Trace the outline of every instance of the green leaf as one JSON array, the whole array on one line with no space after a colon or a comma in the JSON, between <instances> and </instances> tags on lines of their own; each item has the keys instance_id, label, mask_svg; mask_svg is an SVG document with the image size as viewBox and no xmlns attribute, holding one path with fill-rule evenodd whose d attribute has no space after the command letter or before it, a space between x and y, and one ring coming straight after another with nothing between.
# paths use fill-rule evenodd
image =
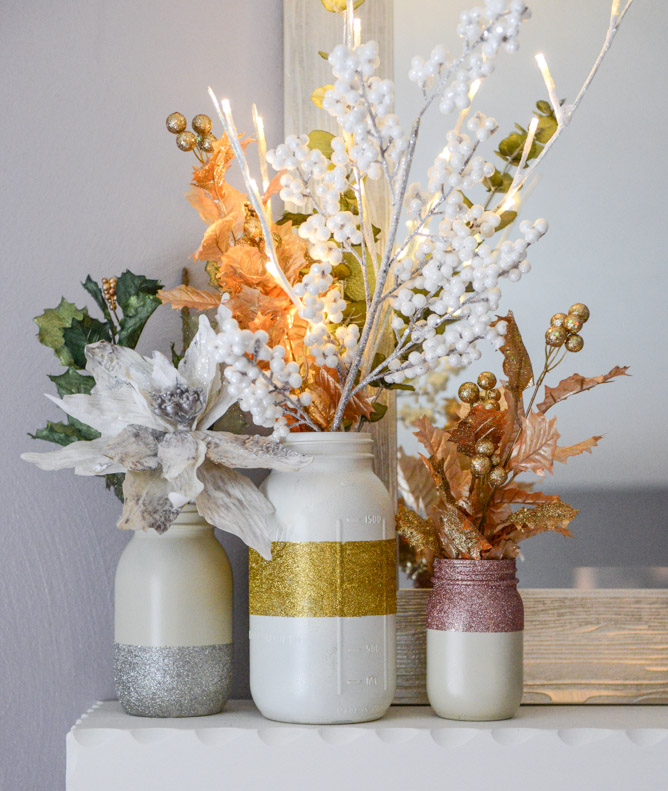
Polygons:
<instances>
[{"instance_id":1,"label":"green leaf","mask_svg":"<svg viewBox=\"0 0 668 791\"><path fill-rule=\"evenodd\" d=\"M543 144L547 143L557 130L558 126L556 119L552 114L548 116L538 116L539 119L534 139Z\"/></svg>"},{"instance_id":2,"label":"green leaf","mask_svg":"<svg viewBox=\"0 0 668 791\"><path fill-rule=\"evenodd\" d=\"M135 348L144 327L149 318L161 303L159 298L148 293L141 291L129 297L123 306L123 316L120 322L120 327L117 344L131 348Z\"/></svg>"},{"instance_id":3,"label":"green leaf","mask_svg":"<svg viewBox=\"0 0 668 791\"><path fill-rule=\"evenodd\" d=\"M236 434L244 434L248 433L248 423L245 415L238 403L234 403L227 411L211 428L211 430L218 431L224 431Z\"/></svg>"},{"instance_id":4,"label":"green leaf","mask_svg":"<svg viewBox=\"0 0 668 791\"><path fill-rule=\"evenodd\" d=\"M99 438L101 436L100 432L71 416L68 416L68 424L74 427L77 432L77 436L79 440L88 441Z\"/></svg>"},{"instance_id":5,"label":"green leaf","mask_svg":"<svg viewBox=\"0 0 668 791\"><path fill-rule=\"evenodd\" d=\"M497 154L503 158L515 164L519 164L522 152L527 136L526 134L515 133L511 134L500 142Z\"/></svg>"},{"instance_id":6,"label":"green leaf","mask_svg":"<svg viewBox=\"0 0 668 791\"><path fill-rule=\"evenodd\" d=\"M297 213L286 211L279 220L275 221L278 226L284 224L291 221L294 227L298 227L309 218L310 214Z\"/></svg>"},{"instance_id":7,"label":"green leaf","mask_svg":"<svg viewBox=\"0 0 668 791\"><path fill-rule=\"evenodd\" d=\"M343 280L347 278L352 274L352 270L345 263L341 263L336 265L332 268L331 275L336 279Z\"/></svg>"},{"instance_id":8,"label":"green leaf","mask_svg":"<svg viewBox=\"0 0 668 791\"><path fill-rule=\"evenodd\" d=\"M517 211L508 210L503 212L502 212L500 216L501 222L496 229L497 232L501 230L509 225L515 220L517 216Z\"/></svg>"},{"instance_id":9,"label":"green leaf","mask_svg":"<svg viewBox=\"0 0 668 791\"><path fill-rule=\"evenodd\" d=\"M368 419L370 423L375 423L382 419L385 415L388 409L387 405L377 402L373 405L373 411L371 415Z\"/></svg>"},{"instance_id":10,"label":"green leaf","mask_svg":"<svg viewBox=\"0 0 668 791\"><path fill-rule=\"evenodd\" d=\"M62 446L66 446L80 439L76 427L68 423L47 421L46 427L39 429L33 434L28 434L32 438L51 442Z\"/></svg>"},{"instance_id":11,"label":"green leaf","mask_svg":"<svg viewBox=\"0 0 668 791\"><path fill-rule=\"evenodd\" d=\"M55 309L46 309L42 315L33 318L39 328L38 339L43 345L53 349L57 357L63 365L68 366L73 363L73 358L65 343L63 331L71 326L73 320L83 318L85 312L63 298Z\"/></svg>"},{"instance_id":12,"label":"green leaf","mask_svg":"<svg viewBox=\"0 0 668 791\"><path fill-rule=\"evenodd\" d=\"M383 385L385 389L396 390L415 391L415 387L409 384L401 383L394 383L392 384L385 384Z\"/></svg>"},{"instance_id":13,"label":"green leaf","mask_svg":"<svg viewBox=\"0 0 668 791\"><path fill-rule=\"evenodd\" d=\"M502 173L496 169L492 176L483 179L483 184L489 192L498 192L505 193L509 190L512 183L512 176L508 173Z\"/></svg>"},{"instance_id":14,"label":"green leaf","mask_svg":"<svg viewBox=\"0 0 668 791\"><path fill-rule=\"evenodd\" d=\"M127 269L117 280L116 293L117 302L124 312L131 298L140 294L150 295L154 295L164 286L157 280L149 279L142 275L136 275Z\"/></svg>"},{"instance_id":15,"label":"green leaf","mask_svg":"<svg viewBox=\"0 0 668 791\"><path fill-rule=\"evenodd\" d=\"M540 113L546 116L549 115L553 115L553 109L551 105L548 101L542 100L536 101L536 107Z\"/></svg>"},{"instance_id":16,"label":"green leaf","mask_svg":"<svg viewBox=\"0 0 668 791\"><path fill-rule=\"evenodd\" d=\"M325 60L328 60L329 56L329 53L322 51L319 50L318 52L319 56Z\"/></svg>"},{"instance_id":17,"label":"green leaf","mask_svg":"<svg viewBox=\"0 0 668 791\"><path fill-rule=\"evenodd\" d=\"M333 152L331 142L334 137L332 133L322 130L314 130L308 134L308 145L312 150L319 149L328 160L330 158Z\"/></svg>"},{"instance_id":18,"label":"green leaf","mask_svg":"<svg viewBox=\"0 0 668 791\"><path fill-rule=\"evenodd\" d=\"M324 97L327 91L333 88L333 84L326 84L319 87L314 90L311 95L311 100L318 108L323 109L324 105L323 104Z\"/></svg>"},{"instance_id":19,"label":"green leaf","mask_svg":"<svg viewBox=\"0 0 668 791\"><path fill-rule=\"evenodd\" d=\"M86 310L81 320L75 318L69 327L63 330L63 334L65 345L71 356L74 366L79 369L85 368L86 364L85 349L86 345L102 340L113 341L109 325L89 316Z\"/></svg>"},{"instance_id":20,"label":"green leaf","mask_svg":"<svg viewBox=\"0 0 668 791\"><path fill-rule=\"evenodd\" d=\"M91 295L102 312L109 325L113 323L109 309L100 286L88 275L85 281L80 285Z\"/></svg>"},{"instance_id":21,"label":"green leaf","mask_svg":"<svg viewBox=\"0 0 668 791\"><path fill-rule=\"evenodd\" d=\"M123 491L123 485L125 474L123 473L114 473L105 475L105 485L107 490L112 490L115 495L120 501L122 503L124 502Z\"/></svg>"},{"instance_id":22,"label":"green leaf","mask_svg":"<svg viewBox=\"0 0 668 791\"><path fill-rule=\"evenodd\" d=\"M357 324L362 330L366 317L366 302L363 300L356 300L358 301L349 300L346 307L343 312L344 319L344 323L350 323Z\"/></svg>"},{"instance_id":23,"label":"green leaf","mask_svg":"<svg viewBox=\"0 0 668 791\"><path fill-rule=\"evenodd\" d=\"M350 275L343 281L344 289L344 295L347 300L364 303L366 312L364 281L362 267L356 256L351 252L343 254L343 262L350 270ZM373 294L375 287L375 275L370 252L365 247L366 257L366 264L370 294ZM360 258L362 254L362 246L355 246L354 250Z\"/></svg>"},{"instance_id":24,"label":"green leaf","mask_svg":"<svg viewBox=\"0 0 668 791\"><path fill-rule=\"evenodd\" d=\"M60 397L71 394L89 394L95 383L95 379L91 376L84 375L80 373L73 367L69 367L67 371L60 375L48 375L48 378L55 384Z\"/></svg>"},{"instance_id":25,"label":"green leaf","mask_svg":"<svg viewBox=\"0 0 668 791\"><path fill-rule=\"evenodd\" d=\"M171 356L171 360L173 367L177 368L184 355L181 355L176 352L176 347L174 342L170 343Z\"/></svg>"},{"instance_id":26,"label":"green leaf","mask_svg":"<svg viewBox=\"0 0 668 791\"><path fill-rule=\"evenodd\" d=\"M467 207L467 208L471 208L473 205L472 201L465 195L460 190L460 194L464 203Z\"/></svg>"}]
</instances>

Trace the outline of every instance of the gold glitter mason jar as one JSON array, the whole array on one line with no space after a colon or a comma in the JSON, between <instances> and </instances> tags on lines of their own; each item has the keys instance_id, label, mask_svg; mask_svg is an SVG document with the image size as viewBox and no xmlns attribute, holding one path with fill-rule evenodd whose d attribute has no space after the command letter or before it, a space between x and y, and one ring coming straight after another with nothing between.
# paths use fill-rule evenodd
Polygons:
<instances>
[{"instance_id":1,"label":"gold glitter mason jar","mask_svg":"<svg viewBox=\"0 0 668 791\"><path fill-rule=\"evenodd\" d=\"M516 566L515 559L487 560L436 559L434 563L433 588L427 607L427 691L430 704L438 715L447 719L481 721L505 719L514 716L521 701L523 690L523 633L524 623L523 602L517 590Z\"/></svg>"},{"instance_id":2,"label":"gold glitter mason jar","mask_svg":"<svg viewBox=\"0 0 668 791\"><path fill-rule=\"evenodd\" d=\"M232 573L226 553L214 536L214 528L199 515L194 505L185 505L167 532L161 535L153 530L135 532L122 554L117 567L115 586L115 653L114 670L116 690L124 710L129 714L146 717L187 717L215 714L223 709L230 691L233 653L232 634Z\"/></svg>"},{"instance_id":3,"label":"gold glitter mason jar","mask_svg":"<svg viewBox=\"0 0 668 791\"><path fill-rule=\"evenodd\" d=\"M367 434L323 433L292 434L286 443L293 449L313 457L313 462L297 472L272 471L262 488L276 509L271 561L265 561L254 550L250 552L249 585L250 615L250 682L253 698L264 717L285 722L324 724L369 721L383 716L395 695L396 548L393 506L385 487L372 471L373 441Z\"/></svg>"}]
</instances>

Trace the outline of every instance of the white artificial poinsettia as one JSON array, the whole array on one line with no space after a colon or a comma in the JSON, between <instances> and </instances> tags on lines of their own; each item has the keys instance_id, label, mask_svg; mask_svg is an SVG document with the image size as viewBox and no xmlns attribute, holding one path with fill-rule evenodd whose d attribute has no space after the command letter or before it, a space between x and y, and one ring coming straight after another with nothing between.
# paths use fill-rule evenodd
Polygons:
<instances>
[{"instance_id":1,"label":"white artificial poinsettia","mask_svg":"<svg viewBox=\"0 0 668 791\"><path fill-rule=\"evenodd\" d=\"M97 381L90 394L65 395L62 399L47 396L68 414L97 430L102 435L98 439L73 443L55 452L25 453L20 457L48 471L72 467L79 476L125 472L123 512L117 525L123 529L155 529L159 534L167 530L185 503L194 502L200 515L214 526L238 536L267 559L271 557L268 517L274 509L249 479L233 468L271 468L295 471L312 460L266 437L237 435L228 432L207 430L237 399L229 395L214 355L216 335L205 315L201 316L197 333L177 368L158 351L149 359L128 348L100 341L86 347L87 371Z\"/></svg>"}]
</instances>

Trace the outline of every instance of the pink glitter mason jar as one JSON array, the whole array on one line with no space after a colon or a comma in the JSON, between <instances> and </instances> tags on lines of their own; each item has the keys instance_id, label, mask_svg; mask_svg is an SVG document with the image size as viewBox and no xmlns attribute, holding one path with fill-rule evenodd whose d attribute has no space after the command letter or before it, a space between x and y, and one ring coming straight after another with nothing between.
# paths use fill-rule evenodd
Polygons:
<instances>
[{"instance_id":1,"label":"pink glitter mason jar","mask_svg":"<svg viewBox=\"0 0 668 791\"><path fill-rule=\"evenodd\" d=\"M464 560L436 559L434 565L433 588L427 607L427 691L431 706L438 715L447 719L478 721L506 719L514 716L521 701L523 689L523 639L524 617L522 600L517 590L515 559L491 560Z\"/></svg>"}]
</instances>

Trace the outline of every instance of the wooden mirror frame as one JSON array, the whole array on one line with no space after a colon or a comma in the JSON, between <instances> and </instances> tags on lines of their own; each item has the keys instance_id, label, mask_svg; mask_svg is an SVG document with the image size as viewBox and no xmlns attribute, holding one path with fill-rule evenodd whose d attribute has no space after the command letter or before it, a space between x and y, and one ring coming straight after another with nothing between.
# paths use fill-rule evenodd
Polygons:
<instances>
[{"instance_id":1,"label":"wooden mirror frame","mask_svg":"<svg viewBox=\"0 0 668 791\"><path fill-rule=\"evenodd\" d=\"M527 589L521 591L525 606L525 686L523 703L553 703L566 704L605 703L618 704L668 704L668 590L630 589L585 590L565 589ZM341 39L334 19L317 0L284 0L283 26L284 56L284 131L286 135L320 129L336 132L336 123L315 106L310 98L314 89L330 81L329 66L317 50L328 51ZM420 589L398 590L397 637L397 689L395 704L427 704L425 680L425 640L424 613L429 590ZM365 37L378 41L384 75L392 77L393 49L393 0L369 0L358 9ZM389 397L386 418L373 426L376 448L376 472L396 497L396 414L394 398Z\"/></svg>"}]
</instances>

